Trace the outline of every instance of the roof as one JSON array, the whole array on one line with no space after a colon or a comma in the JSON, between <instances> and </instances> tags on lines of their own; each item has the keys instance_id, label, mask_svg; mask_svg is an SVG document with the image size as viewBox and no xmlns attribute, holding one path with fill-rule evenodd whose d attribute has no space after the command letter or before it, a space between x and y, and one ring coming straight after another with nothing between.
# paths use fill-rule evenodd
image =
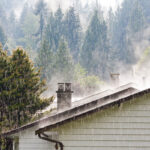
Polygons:
<instances>
[{"instance_id":1,"label":"roof","mask_svg":"<svg viewBox=\"0 0 150 150\"><path fill-rule=\"evenodd\" d=\"M115 91L108 95L102 96L104 97L97 98L91 101L89 101L86 103L73 107L66 110L61 111L51 115L48 117L46 117L32 123L28 124L16 129L10 131L2 134L0 135L5 137L10 136L19 132L35 126L37 125L38 127L36 133L37 134L48 130L52 128L54 128L69 121L74 120L81 117L85 116L86 114L90 114L94 112L96 112L100 110L105 109L109 107L117 104L120 105L120 103L127 101L132 100L132 99L145 94L150 93L150 89L139 91L130 85L122 86Z\"/></svg>"}]
</instances>

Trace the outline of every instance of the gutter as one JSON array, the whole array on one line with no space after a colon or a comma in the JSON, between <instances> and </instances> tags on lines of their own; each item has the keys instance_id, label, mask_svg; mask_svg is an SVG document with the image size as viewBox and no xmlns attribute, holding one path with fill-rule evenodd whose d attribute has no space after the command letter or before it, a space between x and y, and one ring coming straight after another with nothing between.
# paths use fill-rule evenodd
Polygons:
<instances>
[{"instance_id":1,"label":"gutter","mask_svg":"<svg viewBox=\"0 0 150 150\"><path fill-rule=\"evenodd\" d=\"M45 140L49 142L56 143L55 148L57 150L58 150L58 144L60 146L60 150L63 150L64 145L63 144L63 143L57 140L51 139L50 140L49 136L44 133L38 133L38 137L43 140Z\"/></svg>"}]
</instances>

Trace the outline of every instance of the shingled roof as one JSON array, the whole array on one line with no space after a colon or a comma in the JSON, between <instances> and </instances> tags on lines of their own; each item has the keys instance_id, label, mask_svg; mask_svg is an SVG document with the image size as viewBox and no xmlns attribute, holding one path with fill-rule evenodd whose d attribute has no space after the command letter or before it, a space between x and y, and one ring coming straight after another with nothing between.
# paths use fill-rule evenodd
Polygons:
<instances>
[{"instance_id":1,"label":"shingled roof","mask_svg":"<svg viewBox=\"0 0 150 150\"><path fill-rule=\"evenodd\" d=\"M125 86L122 86L114 91L110 94L106 95L102 97L95 97L93 96L94 99L81 104L70 108L66 110L61 111L44 118L23 126L19 128L0 134L4 137L10 136L19 132L35 126L37 126L37 130L34 132L37 134L48 130L52 128L54 128L69 121L74 120L76 119L100 110L105 109L114 105L116 105L120 106L120 104L126 101L128 101L143 95L149 93L150 93L150 89L139 91L130 84L129 84Z\"/></svg>"}]
</instances>

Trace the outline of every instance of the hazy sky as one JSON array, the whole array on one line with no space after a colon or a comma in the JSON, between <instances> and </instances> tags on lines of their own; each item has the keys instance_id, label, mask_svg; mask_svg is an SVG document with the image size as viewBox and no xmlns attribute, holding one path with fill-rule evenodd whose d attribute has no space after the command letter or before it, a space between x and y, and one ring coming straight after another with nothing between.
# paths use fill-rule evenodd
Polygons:
<instances>
[{"instance_id":1,"label":"hazy sky","mask_svg":"<svg viewBox=\"0 0 150 150\"><path fill-rule=\"evenodd\" d=\"M102 5L102 7L107 8L107 9L111 7L114 9L116 9L117 6L121 4L123 0L97 0L98 3ZM96 3L96 0L81 0L84 5L86 2L90 3L95 1Z\"/></svg>"},{"instance_id":2,"label":"hazy sky","mask_svg":"<svg viewBox=\"0 0 150 150\"><path fill-rule=\"evenodd\" d=\"M107 8L112 7L114 9L116 9L118 5L120 5L121 4L123 0L99 0L99 1L102 6Z\"/></svg>"},{"instance_id":3,"label":"hazy sky","mask_svg":"<svg viewBox=\"0 0 150 150\"><path fill-rule=\"evenodd\" d=\"M117 7L117 6L121 4L123 0L81 0L82 4L85 5L86 3L90 3L89 4L93 2L97 3L95 2L97 1L100 5L101 3L102 8L106 9L110 9L108 8L112 7L114 11ZM64 7L67 8L74 3L72 2L76 0L44 0L47 1L51 6L52 7L57 7L56 5L60 4ZM34 0L32 1L36 1L38 0Z\"/></svg>"},{"instance_id":4,"label":"hazy sky","mask_svg":"<svg viewBox=\"0 0 150 150\"><path fill-rule=\"evenodd\" d=\"M111 7L114 9L112 10L116 10L117 6L121 4L123 0L81 0L83 6L84 5L87 3L90 4L93 2L96 3L96 1L101 5L103 10L107 10ZM73 1L76 1L74 0L45 0L48 4L51 9L56 10L58 8L59 4L62 5L63 8L65 9L69 7L69 6L73 4ZM15 10L16 16L19 17L22 9L22 7L18 6ZM31 3L33 5L39 0L26 0L26 2Z\"/></svg>"}]
</instances>

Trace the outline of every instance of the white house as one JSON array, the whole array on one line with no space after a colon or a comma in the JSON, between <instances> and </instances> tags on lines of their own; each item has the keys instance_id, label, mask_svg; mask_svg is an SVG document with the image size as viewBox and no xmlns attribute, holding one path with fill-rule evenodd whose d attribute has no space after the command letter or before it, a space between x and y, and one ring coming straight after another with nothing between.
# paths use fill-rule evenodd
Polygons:
<instances>
[{"instance_id":1,"label":"white house","mask_svg":"<svg viewBox=\"0 0 150 150\"><path fill-rule=\"evenodd\" d=\"M58 150L56 149L65 150L146 150L150 149L150 89L139 91L130 84L120 87L114 91L108 93L103 95L99 94L95 96L92 96L78 105L72 106L71 101L71 96L72 92L71 89L70 84L65 84L65 90L63 82L59 86L57 93L58 97L58 109L57 113L51 115L51 116L44 118L32 123L10 131L1 135L2 136L13 140L13 150Z\"/></svg>"}]
</instances>

